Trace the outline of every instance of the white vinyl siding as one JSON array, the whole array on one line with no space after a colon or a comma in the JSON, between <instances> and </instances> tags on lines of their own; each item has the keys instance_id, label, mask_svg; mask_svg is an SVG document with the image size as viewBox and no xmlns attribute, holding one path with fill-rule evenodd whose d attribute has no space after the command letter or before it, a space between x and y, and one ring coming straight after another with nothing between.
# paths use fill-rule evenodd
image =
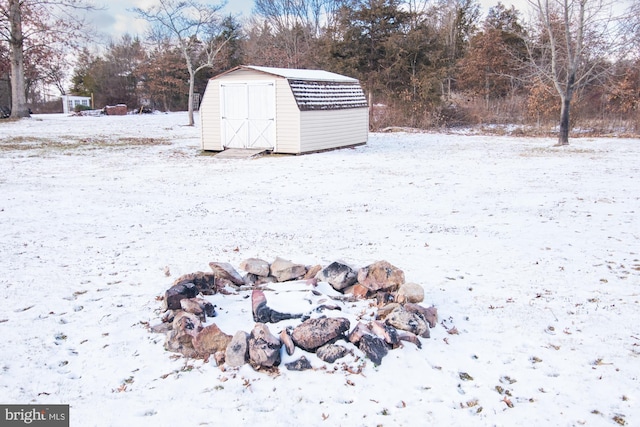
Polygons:
<instances>
[{"instance_id":1,"label":"white vinyl siding","mask_svg":"<svg viewBox=\"0 0 640 427\"><path fill-rule=\"evenodd\" d=\"M302 152L319 151L333 148L363 144L367 142L368 136L368 108L360 108L358 109L328 110L324 111L304 111L301 115L301 128Z\"/></svg>"},{"instance_id":2,"label":"white vinyl siding","mask_svg":"<svg viewBox=\"0 0 640 427\"><path fill-rule=\"evenodd\" d=\"M216 80L210 80L207 85L204 97L200 107L200 111L201 131L202 135L201 140L201 150L219 151L223 150L221 137L220 120L219 84Z\"/></svg>"},{"instance_id":3,"label":"white vinyl siding","mask_svg":"<svg viewBox=\"0 0 640 427\"><path fill-rule=\"evenodd\" d=\"M296 154L301 152L300 147L300 112L286 79L278 79L276 82L276 91L277 141L277 152L283 153Z\"/></svg>"},{"instance_id":4,"label":"white vinyl siding","mask_svg":"<svg viewBox=\"0 0 640 427\"><path fill-rule=\"evenodd\" d=\"M275 82L275 131L273 152L277 153L298 154L366 143L368 138L368 108L319 109L301 111L288 79L294 78L298 79L313 78L313 90L324 85L322 78L327 78L329 82L345 82L344 86L357 84L357 80L331 73L308 70L289 70L242 66L213 78L209 81L201 107L200 114L202 130L202 150L223 151L223 140L220 92L220 85L237 83L244 84L263 82L269 79ZM263 101L256 99L251 102L259 103ZM307 90L307 86L301 85L302 89ZM345 105L341 100L339 105ZM332 89L337 87L334 83Z\"/></svg>"}]
</instances>

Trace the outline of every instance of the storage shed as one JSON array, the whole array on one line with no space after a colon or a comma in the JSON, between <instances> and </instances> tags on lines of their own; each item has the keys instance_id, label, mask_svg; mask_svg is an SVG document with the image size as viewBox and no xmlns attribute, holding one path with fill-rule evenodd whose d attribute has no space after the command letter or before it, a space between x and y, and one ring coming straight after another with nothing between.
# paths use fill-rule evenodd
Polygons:
<instances>
[{"instance_id":1,"label":"storage shed","mask_svg":"<svg viewBox=\"0 0 640 427\"><path fill-rule=\"evenodd\" d=\"M364 144L368 138L368 107L365 95L357 79L321 70L289 69L253 66L240 66L212 78L208 83L200 108L200 114L203 150L222 151L228 148L263 149L278 153L296 154Z\"/></svg>"}]
</instances>

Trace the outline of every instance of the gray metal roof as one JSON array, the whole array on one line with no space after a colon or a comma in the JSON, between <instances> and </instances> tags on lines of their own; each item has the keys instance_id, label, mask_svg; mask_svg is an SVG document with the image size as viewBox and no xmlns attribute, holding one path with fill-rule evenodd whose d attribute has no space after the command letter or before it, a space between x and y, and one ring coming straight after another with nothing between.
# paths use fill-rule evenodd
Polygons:
<instances>
[{"instance_id":1,"label":"gray metal roof","mask_svg":"<svg viewBox=\"0 0 640 427\"><path fill-rule=\"evenodd\" d=\"M289 83L295 99L300 110L327 110L357 108L366 108L368 105L364 92L358 82L342 82L344 83L323 81L297 80L288 79Z\"/></svg>"}]
</instances>

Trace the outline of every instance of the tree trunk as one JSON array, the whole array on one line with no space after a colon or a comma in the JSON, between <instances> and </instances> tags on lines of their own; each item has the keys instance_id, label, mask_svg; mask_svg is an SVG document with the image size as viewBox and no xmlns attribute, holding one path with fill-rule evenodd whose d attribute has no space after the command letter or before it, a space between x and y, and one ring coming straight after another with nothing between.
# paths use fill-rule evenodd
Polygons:
<instances>
[{"instance_id":1,"label":"tree trunk","mask_svg":"<svg viewBox=\"0 0 640 427\"><path fill-rule=\"evenodd\" d=\"M561 103L562 101L561 110L560 123L558 145L561 146L569 145L570 117L570 111L571 101L574 93L575 77L575 70L567 75L567 82L565 92L561 97Z\"/></svg>"},{"instance_id":2,"label":"tree trunk","mask_svg":"<svg viewBox=\"0 0 640 427\"><path fill-rule=\"evenodd\" d=\"M190 76L189 83L188 108L188 126L194 126L194 117L193 102L195 82L195 73L190 68L189 72Z\"/></svg>"},{"instance_id":3,"label":"tree trunk","mask_svg":"<svg viewBox=\"0 0 640 427\"><path fill-rule=\"evenodd\" d=\"M569 145L570 116L570 99L567 97L563 97L561 109L560 123L558 145L560 146Z\"/></svg>"},{"instance_id":4,"label":"tree trunk","mask_svg":"<svg viewBox=\"0 0 640 427\"><path fill-rule=\"evenodd\" d=\"M10 51L11 81L12 103L11 117L15 118L30 117L29 110L26 103L26 98L24 72L24 58L23 43L24 39L22 29L22 20L20 4L20 0L9 0L10 39Z\"/></svg>"}]
</instances>

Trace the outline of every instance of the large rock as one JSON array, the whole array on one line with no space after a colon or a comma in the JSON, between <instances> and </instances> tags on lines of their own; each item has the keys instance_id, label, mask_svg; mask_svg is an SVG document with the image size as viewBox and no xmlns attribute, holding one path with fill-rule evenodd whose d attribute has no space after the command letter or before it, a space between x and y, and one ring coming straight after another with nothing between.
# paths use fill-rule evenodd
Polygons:
<instances>
[{"instance_id":1,"label":"large rock","mask_svg":"<svg viewBox=\"0 0 640 427\"><path fill-rule=\"evenodd\" d=\"M375 292L380 290L384 291L393 292L397 290L400 286L405 283L404 272L386 261L378 261L370 265L362 268L358 272L357 281L371 291Z\"/></svg>"},{"instance_id":2,"label":"large rock","mask_svg":"<svg viewBox=\"0 0 640 427\"><path fill-rule=\"evenodd\" d=\"M197 316L203 323L206 319L206 316L202 307L195 298L188 298L190 299L185 298L185 299L180 300L180 305L182 310L193 314Z\"/></svg>"},{"instance_id":3,"label":"large rock","mask_svg":"<svg viewBox=\"0 0 640 427\"><path fill-rule=\"evenodd\" d=\"M196 287L198 292L202 293L204 295L212 295L218 292L219 287L218 286L216 276L214 273L200 272L196 272L183 275L174 281L174 285L177 285L189 283L193 283Z\"/></svg>"},{"instance_id":4,"label":"large rock","mask_svg":"<svg viewBox=\"0 0 640 427\"><path fill-rule=\"evenodd\" d=\"M279 333L279 338L285 349L288 355L292 355L295 351L295 345L289 333L288 329L284 329Z\"/></svg>"},{"instance_id":5,"label":"large rock","mask_svg":"<svg viewBox=\"0 0 640 427\"><path fill-rule=\"evenodd\" d=\"M201 322L196 315L182 311L178 311L175 316L172 323L172 330L167 336L165 343L165 349L174 352L178 352L187 357L197 357L198 353L193 346L193 338L195 338L202 328Z\"/></svg>"},{"instance_id":6,"label":"large rock","mask_svg":"<svg viewBox=\"0 0 640 427\"><path fill-rule=\"evenodd\" d=\"M212 303L202 298L192 298L186 299L187 298L180 300L181 310L197 315L203 323L206 319L206 317L216 317L215 307Z\"/></svg>"},{"instance_id":7,"label":"large rock","mask_svg":"<svg viewBox=\"0 0 640 427\"><path fill-rule=\"evenodd\" d=\"M167 335L165 343L164 348L168 351L179 353L186 357L192 358L196 358L198 355L197 351L194 348L191 340L187 341L183 341L184 335L179 332L175 330L171 330Z\"/></svg>"},{"instance_id":8,"label":"large rock","mask_svg":"<svg viewBox=\"0 0 640 427\"><path fill-rule=\"evenodd\" d=\"M387 345L382 338L374 335L364 334L359 342L359 348L374 364L379 365L381 364L382 358L388 354L388 349Z\"/></svg>"},{"instance_id":9,"label":"large rock","mask_svg":"<svg viewBox=\"0 0 640 427\"><path fill-rule=\"evenodd\" d=\"M309 266L307 267L307 271L303 277L303 279L310 279L315 277L320 270L322 270L322 266L320 265L312 265L314 266Z\"/></svg>"},{"instance_id":10,"label":"large rock","mask_svg":"<svg viewBox=\"0 0 640 427\"><path fill-rule=\"evenodd\" d=\"M357 345L361 339L365 335L372 335L373 333L367 325L359 321L354 328L348 335L348 341L353 344Z\"/></svg>"},{"instance_id":11,"label":"large rock","mask_svg":"<svg viewBox=\"0 0 640 427\"><path fill-rule=\"evenodd\" d=\"M373 334L381 338L389 345L393 348L395 348L400 345L400 340L398 332L394 327L389 324L374 320L368 325Z\"/></svg>"},{"instance_id":12,"label":"large rock","mask_svg":"<svg viewBox=\"0 0 640 427\"><path fill-rule=\"evenodd\" d=\"M406 310L404 307L400 306L393 310L386 318L386 322L396 328L402 330L407 331L424 338L430 338L430 331L428 323L421 317L417 314Z\"/></svg>"},{"instance_id":13,"label":"large rock","mask_svg":"<svg viewBox=\"0 0 640 427\"><path fill-rule=\"evenodd\" d=\"M232 341L232 336L222 332L216 324L212 324L205 327L194 337L192 342L194 348L200 356L205 358L212 354L215 354L216 352L225 351L228 345Z\"/></svg>"},{"instance_id":14,"label":"large rock","mask_svg":"<svg viewBox=\"0 0 640 427\"><path fill-rule=\"evenodd\" d=\"M349 353L349 350L343 346L334 344L327 344L317 349L316 354L320 359L328 363L333 363L337 360L345 356Z\"/></svg>"},{"instance_id":15,"label":"large rock","mask_svg":"<svg viewBox=\"0 0 640 427\"><path fill-rule=\"evenodd\" d=\"M348 265L338 262L333 262L319 272L315 277L319 280L329 283L335 289L339 291L344 289L356 283L357 279L357 272Z\"/></svg>"},{"instance_id":16,"label":"large rock","mask_svg":"<svg viewBox=\"0 0 640 427\"><path fill-rule=\"evenodd\" d=\"M433 306L429 307L424 307L418 304L408 303L404 305L404 309L410 312L414 313L418 315L427 322L430 328L434 328L437 324L438 320L438 315L437 308Z\"/></svg>"},{"instance_id":17,"label":"large rock","mask_svg":"<svg viewBox=\"0 0 640 427\"><path fill-rule=\"evenodd\" d=\"M216 277L220 280L227 281L234 285L239 286L243 285L244 281L241 275L236 271L232 265L228 263L216 262L210 262L209 265Z\"/></svg>"},{"instance_id":18,"label":"large rock","mask_svg":"<svg viewBox=\"0 0 640 427\"><path fill-rule=\"evenodd\" d=\"M295 371L302 371L310 369L312 369L312 366L309 360L303 355L298 360L288 363L285 364L285 366L288 370Z\"/></svg>"},{"instance_id":19,"label":"large rock","mask_svg":"<svg viewBox=\"0 0 640 427\"><path fill-rule=\"evenodd\" d=\"M287 260L277 257L273 262L270 267L270 274L276 278L280 282L296 279L300 278L304 276L307 270L305 265L297 264Z\"/></svg>"},{"instance_id":20,"label":"large rock","mask_svg":"<svg viewBox=\"0 0 640 427\"><path fill-rule=\"evenodd\" d=\"M343 289L342 292L346 295L351 295L357 299L363 299L368 297L370 293L369 289L362 285L357 283L353 285Z\"/></svg>"},{"instance_id":21,"label":"large rock","mask_svg":"<svg viewBox=\"0 0 640 427\"><path fill-rule=\"evenodd\" d=\"M198 291L194 283L188 282L184 283L180 283L174 285L165 292L164 302L163 300L165 310L181 310L180 300L185 299L193 298L197 295Z\"/></svg>"},{"instance_id":22,"label":"large rock","mask_svg":"<svg viewBox=\"0 0 640 427\"><path fill-rule=\"evenodd\" d=\"M252 312L254 321L260 323L276 323L283 320L302 317L302 314L298 314L284 313L274 310L267 306L267 302L266 297L263 291L259 289L254 289L252 292Z\"/></svg>"},{"instance_id":23,"label":"large rock","mask_svg":"<svg viewBox=\"0 0 640 427\"><path fill-rule=\"evenodd\" d=\"M202 328L202 324L199 318L194 314L182 311L178 311L175 316L172 323L172 330L179 332L181 337L184 336L184 339L189 341L199 333Z\"/></svg>"},{"instance_id":24,"label":"large rock","mask_svg":"<svg viewBox=\"0 0 640 427\"><path fill-rule=\"evenodd\" d=\"M329 318L323 317L319 318L308 319L301 324L294 328L292 335L292 339L297 346L307 351L314 352L320 347L326 344L331 343L343 336L345 332L349 330L350 324L349 320L345 318Z\"/></svg>"},{"instance_id":25,"label":"large rock","mask_svg":"<svg viewBox=\"0 0 640 427\"><path fill-rule=\"evenodd\" d=\"M270 271L270 267L268 262L264 260L256 258L249 258L240 262L239 268L245 271L250 274L258 276L265 277L269 276Z\"/></svg>"},{"instance_id":26,"label":"large rock","mask_svg":"<svg viewBox=\"0 0 640 427\"><path fill-rule=\"evenodd\" d=\"M225 361L228 366L233 367L240 367L247 361L248 351L248 344L249 334L243 331L238 331L226 347L225 356Z\"/></svg>"},{"instance_id":27,"label":"large rock","mask_svg":"<svg viewBox=\"0 0 640 427\"><path fill-rule=\"evenodd\" d=\"M258 286L265 284L279 282L276 278L272 276L259 276L251 273L247 273L244 277L245 284L253 287Z\"/></svg>"},{"instance_id":28,"label":"large rock","mask_svg":"<svg viewBox=\"0 0 640 427\"><path fill-rule=\"evenodd\" d=\"M397 292L396 301L400 303L421 303L424 299L424 289L421 285L414 283L406 283L401 285Z\"/></svg>"},{"instance_id":29,"label":"large rock","mask_svg":"<svg viewBox=\"0 0 640 427\"><path fill-rule=\"evenodd\" d=\"M249 361L254 368L267 367L271 367L278 366L281 361L280 352L281 344L280 340L271 333L266 325L261 323L257 323L251 333L248 342Z\"/></svg>"}]
</instances>

